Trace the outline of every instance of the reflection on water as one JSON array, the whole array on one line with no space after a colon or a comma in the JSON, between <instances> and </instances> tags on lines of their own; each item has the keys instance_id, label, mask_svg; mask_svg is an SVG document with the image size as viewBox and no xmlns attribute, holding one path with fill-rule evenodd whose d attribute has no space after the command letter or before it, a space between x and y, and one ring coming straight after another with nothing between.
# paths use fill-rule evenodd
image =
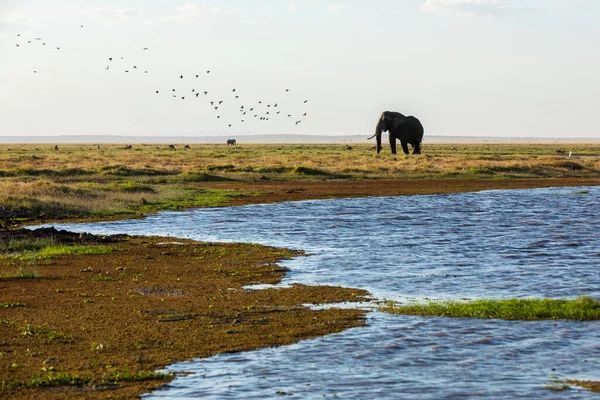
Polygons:
<instances>
[{"instance_id":1,"label":"reflection on water","mask_svg":"<svg viewBox=\"0 0 600 400\"><path fill-rule=\"evenodd\" d=\"M208 241L244 241L306 250L310 255L281 263L291 270L283 283L327 284L365 288L377 297L405 301L412 298L482 298L537 297L572 298L581 295L600 296L600 219L599 188L591 187L583 192L573 188L496 191L462 194L311 201L163 213L139 220L77 225L54 225L77 231L173 236ZM391 398L436 398L484 396L498 398L554 398L558 394L543 387L551 375L598 380L599 322L515 322L393 316L373 312L368 326L282 348L215 357L177 365L171 368L199 371L194 375L181 378L150 397L185 398L206 397L277 397L277 391L304 397ZM579 389L560 393L561 398L587 398L590 393Z\"/></svg>"}]
</instances>

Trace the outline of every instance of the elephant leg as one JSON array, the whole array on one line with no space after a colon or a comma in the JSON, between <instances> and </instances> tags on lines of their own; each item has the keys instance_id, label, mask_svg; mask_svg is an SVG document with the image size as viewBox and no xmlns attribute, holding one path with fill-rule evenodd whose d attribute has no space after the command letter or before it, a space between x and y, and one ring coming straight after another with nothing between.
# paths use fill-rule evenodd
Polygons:
<instances>
[{"instance_id":1,"label":"elephant leg","mask_svg":"<svg viewBox=\"0 0 600 400\"><path fill-rule=\"evenodd\" d=\"M421 154L421 143L419 143L415 145L413 150L413 154Z\"/></svg>"},{"instance_id":2,"label":"elephant leg","mask_svg":"<svg viewBox=\"0 0 600 400\"><path fill-rule=\"evenodd\" d=\"M401 140L401 145L404 152L404 153L408 155L409 154L408 145L406 141Z\"/></svg>"},{"instance_id":3,"label":"elephant leg","mask_svg":"<svg viewBox=\"0 0 600 400\"><path fill-rule=\"evenodd\" d=\"M392 154L396 154L396 138L392 135L390 133L389 140L390 146L391 148L391 152Z\"/></svg>"}]
</instances>

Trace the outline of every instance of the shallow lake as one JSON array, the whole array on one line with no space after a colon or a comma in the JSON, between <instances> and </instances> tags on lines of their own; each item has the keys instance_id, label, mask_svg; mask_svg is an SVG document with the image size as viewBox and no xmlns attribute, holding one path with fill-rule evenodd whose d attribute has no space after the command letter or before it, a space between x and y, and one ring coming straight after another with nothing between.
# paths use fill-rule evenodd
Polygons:
<instances>
[{"instance_id":1,"label":"shallow lake","mask_svg":"<svg viewBox=\"0 0 600 400\"><path fill-rule=\"evenodd\" d=\"M298 282L364 288L380 299L398 300L535 297L572 298L582 295L600 297L600 187L489 191L463 194L324 200L159 213L146 219L84 224L53 224L56 228L107 234L119 233L181 237L205 241L251 242L305 250L309 255L280 263L291 270L282 284ZM302 342L291 346L218 356L169 366L169 370L198 372L175 380L170 385L143 398L278 398L283 395L304 398L472 398L598 398L587 390L574 388L563 392L550 391L551 377L600 380L600 322L556 321L534 322L397 316L374 311L368 315L369 326Z\"/></svg>"}]
</instances>

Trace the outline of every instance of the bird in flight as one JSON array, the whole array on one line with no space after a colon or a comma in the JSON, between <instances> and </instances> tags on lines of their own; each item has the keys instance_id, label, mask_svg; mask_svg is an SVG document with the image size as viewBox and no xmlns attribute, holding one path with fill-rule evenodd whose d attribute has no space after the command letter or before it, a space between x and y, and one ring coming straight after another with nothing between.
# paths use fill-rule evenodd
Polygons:
<instances>
[{"instance_id":1,"label":"bird in flight","mask_svg":"<svg viewBox=\"0 0 600 400\"><path fill-rule=\"evenodd\" d=\"M156 94L160 93L159 92L159 90L156 90Z\"/></svg>"},{"instance_id":2,"label":"bird in flight","mask_svg":"<svg viewBox=\"0 0 600 400\"><path fill-rule=\"evenodd\" d=\"M179 79L183 79L183 75L178 76L181 78Z\"/></svg>"},{"instance_id":3,"label":"bird in flight","mask_svg":"<svg viewBox=\"0 0 600 400\"><path fill-rule=\"evenodd\" d=\"M200 77L198 76L200 75L195 75L196 78Z\"/></svg>"},{"instance_id":4,"label":"bird in flight","mask_svg":"<svg viewBox=\"0 0 600 400\"><path fill-rule=\"evenodd\" d=\"M195 96L198 97L200 93L195 93Z\"/></svg>"},{"instance_id":5,"label":"bird in flight","mask_svg":"<svg viewBox=\"0 0 600 400\"><path fill-rule=\"evenodd\" d=\"M146 47L142 49L144 50L143 51L149 50L150 49Z\"/></svg>"},{"instance_id":6,"label":"bird in flight","mask_svg":"<svg viewBox=\"0 0 600 400\"><path fill-rule=\"evenodd\" d=\"M210 72L210 70L207 70L206 73L209 74Z\"/></svg>"},{"instance_id":7,"label":"bird in flight","mask_svg":"<svg viewBox=\"0 0 600 400\"><path fill-rule=\"evenodd\" d=\"M110 60L108 61L112 61L112 57L107 58Z\"/></svg>"},{"instance_id":8,"label":"bird in flight","mask_svg":"<svg viewBox=\"0 0 600 400\"><path fill-rule=\"evenodd\" d=\"M204 93L206 96L208 92L206 91L204 91Z\"/></svg>"},{"instance_id":9,"label":"bird in flight","mask_svg":"<svg viewBox=\"0 0 600 400\"><path fill-rule=\"evenodd\" d=\"M305 100L304 103L307 103L308 101L309 100Z\"/></svg>"},{"instance_id":10,"label":"bird in flight","mask_svg":"<svg viewBox=\"0 0 600 400\"><path fill-rule=\"evenodd\" d=\"M289 89L284 90L287 92L289 92Z\"/></svg>"}]
</instances>

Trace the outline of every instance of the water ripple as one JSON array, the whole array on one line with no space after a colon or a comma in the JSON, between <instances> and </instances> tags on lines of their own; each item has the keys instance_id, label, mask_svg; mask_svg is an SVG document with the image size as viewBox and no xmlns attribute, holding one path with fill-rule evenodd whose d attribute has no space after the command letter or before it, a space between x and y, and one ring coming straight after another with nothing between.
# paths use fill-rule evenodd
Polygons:
<instances>
[{"instance_id":1,"label":"water ripple","mask_svg":"<svg viewBox=\"0 0 600 400\"><path fill-rule=\"evenodd\" d=\"M581 295L600 297L600 275L598 269L600 242L600 188L590 187L587 194L577 194L578 188L539 189L438 195L310 201L162 213L140 220L54 226L77 231L172 236L207 241L251 242L305 250L311 255L282 262L290 271L283 283L325 284L365 288L377 297L403 301L427 298L458 299L532 297L571 298ZM486 397L491 398L589 398L593 395L579 388L558 394L544 387L551 376L598 380L600 322L546 321L534 322L411 317L370 313L369 326L284 347L214 357L170 366L170 370L195 371L195 375L183 376L146 398L277 398L283 395L305 398L419 398L425 399Z\"/></svg>"}]
</instances>

